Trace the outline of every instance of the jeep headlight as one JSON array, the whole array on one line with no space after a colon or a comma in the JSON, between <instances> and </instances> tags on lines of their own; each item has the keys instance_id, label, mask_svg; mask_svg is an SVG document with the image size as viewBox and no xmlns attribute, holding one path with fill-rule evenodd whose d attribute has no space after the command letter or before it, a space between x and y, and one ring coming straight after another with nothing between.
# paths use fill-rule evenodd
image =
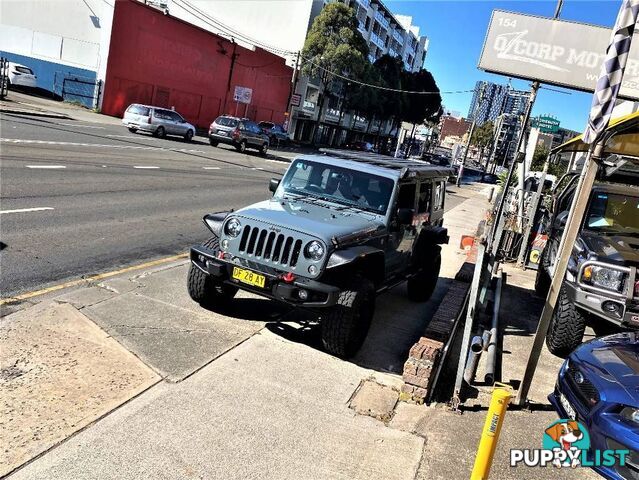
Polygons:
<instances>
[{"instance_id":1,"label":"jeep headlight","mask_svg":"<svg viewBox=\"0 0 639 480\"><path fill-rule=\"evenodd\" d=\"M240 235L242 228L240 221L236 218L231 218L226 224L224 229L226 234L234 239Z\"/></svg>"},{"instance_id":2,"label":"jeep headlight","mask_svg":"<svg viewBox=\"0 0 639 480\"><path fill-rule=\"evenodd\" d=\"M634 424L639 424L639 409L631 407L625 406L621 411L621 416L630 421L636 423Z\"/></svg>"},{"instance_id":3,"label":"jeep headlight","mask_svg":"<svg viewBox=\"0 0 639 480\"><path fill-rule=\"evenodd\" d=\"M314 240L309 242L305 248L304 253L306 257L312 260L317 261L321 260L325 253L325 249L323 245L318 241Z\"/></svg>"},{"instance_id":4,"label":"jeep headlight","mask_svg":"<svg viewBox=\"0 0 639 480\"><path fill-rule=\"evenodd\" d=\"M589 284L597 287L620 292L623 290L624 281L625 277L625 273L619 270L595 265L587 265L582 272L582 281Z\"/></svg>"}]
</instances>

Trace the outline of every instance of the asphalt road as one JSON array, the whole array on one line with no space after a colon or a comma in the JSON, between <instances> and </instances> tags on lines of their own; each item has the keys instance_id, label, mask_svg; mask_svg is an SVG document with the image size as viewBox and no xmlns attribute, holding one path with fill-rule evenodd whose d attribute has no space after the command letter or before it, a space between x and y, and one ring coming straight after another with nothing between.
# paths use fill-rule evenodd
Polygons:
<instances>
[{"instance_id":1,"label":"asphalt road","mask_svg":"<svg viewBox=\"0 0 639 480\"><path fill-rule=\"evenodd\" d=\"M293 158L293 153L275 153L264 159L257 154L241 154L229 147L212 148L203 137L187 143L179 139L159 139L141 134L132 134L122 127L108 123L94 123L3 114L0 118L2 169L0 183L0 269L0 291L3 298L71 279L103 272L186 251L190 245L204 241L209 235L200 220L205 213L237 208L268 197L268 179L283 174L288 164L281 157ZM449 193L446 209L453 208L464 199Z\"/></svg>"}]
</instances>

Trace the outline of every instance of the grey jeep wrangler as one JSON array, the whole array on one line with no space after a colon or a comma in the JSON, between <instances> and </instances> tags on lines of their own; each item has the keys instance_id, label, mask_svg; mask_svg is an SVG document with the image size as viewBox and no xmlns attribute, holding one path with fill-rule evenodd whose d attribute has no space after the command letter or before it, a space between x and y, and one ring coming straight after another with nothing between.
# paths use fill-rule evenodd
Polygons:
<instances>
[{"instance_id":1,"label":"grey jeep wrangler","mask_svg":"<svg viewBox=\"0 0 639 480\"><path fill-rule=\"evenodd\" d=\"M358 152L326 151L327 155L300 156L293 161L282 179L270 179L272 198L235 211L209 214L202 219L213 235L204 245L191 247L188 291L193 300L208 307L224 306L241 289L296 306L316 310L320 322L322 343L328 352L341 357L350 357L362 346L373 316L376 295L406 280L409 298L416 301L429 300L437 281L441 264L440 245L448 242L447 230L442 226L447 177L452 173L447 169L430 166L423 162Z\"/></svg>"},{"instance_id":2,"label":"grey jeep wrangler","mask_svg":"<svg viewBox=\"0 0 639 480\"><path fill-rule=\"evenodd\" d=\"M621 329L639 329L639 277L636 272L639 265L639 186L617 183L597 182L593 187L578 238L573 248L546 338L548 349L557 356L566 357L582 342L586 326L590 325L599 336ZM548 238L546 245L541 254L535 285L537 293L545 297L549 289L559 247L577 185L578 174L571 173L563 177L558 183L550 210L545 213Z\"/></svg>"}]
</instances>

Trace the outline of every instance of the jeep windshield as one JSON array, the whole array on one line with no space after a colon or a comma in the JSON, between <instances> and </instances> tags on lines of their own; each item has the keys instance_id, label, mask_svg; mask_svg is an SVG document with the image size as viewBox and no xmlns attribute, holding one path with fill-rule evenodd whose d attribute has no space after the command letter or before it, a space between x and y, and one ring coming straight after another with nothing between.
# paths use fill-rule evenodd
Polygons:
<instances>
[{"instance_id":1,"label":"jeep windshield","mask_svg":"<svg viewBox=\"0 0 639 480\"><path fill-rule=\"evenodd\" d=\"M310 197L384 215L387 210L393 189L394 182L389 178L359 171L304 159L298 159L291 166L282 182L283 197L290 195Z\"/></svg>"},{"instance_id":2,"label":"jeep windshield","mask_svg":"<svg viewBox=\"0 0 639 480\"><path fill-rule=\"evenodd\" d=\"M606 234L611 234L633 236L639 236L639 197L603 192L595 192L592 198L586 221L586 229L595 232Z\"/></svg>"}]
</instances>

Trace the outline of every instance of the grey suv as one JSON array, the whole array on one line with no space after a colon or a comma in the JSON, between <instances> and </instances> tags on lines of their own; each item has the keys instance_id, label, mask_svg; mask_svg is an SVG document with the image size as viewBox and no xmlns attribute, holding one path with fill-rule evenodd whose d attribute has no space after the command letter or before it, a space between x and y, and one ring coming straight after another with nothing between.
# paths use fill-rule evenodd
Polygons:
<instances>
[{"instance_id":1,"label":"grey suv","mask_svg":"<svg viewBox=\"0 0 639 480\"><path fill-rule=\"evenodd\" d=\"M266 155L269 147L269 138L256 123L247 119L241 119L236 117L226 116L220 116L210 125L209 132L209 141L212 146L216 146L220 143L231 145L235 147L239 152L245 152L247 148L257 149L262 155Z\"/></svg>"},{"instance_id":2,"label":"grey suv","mask_svg":"<svg viewBox=\"0 0 639 480\"><path fill-rule=\"evenodd\" d=\"M152 106L137 104L133 104L128 107L123 116L122 123L133 133L140 131L151 133L159 138L163 138L168 135L173 135L183 137L186 141L191 141L195 133L195 127L184 119L180 114L173 110Z\"/></svg>"},{"instance_id":3,"label":"grey suv","mask_svg":"<svg viewBox=\"0 0 639 480\"><path fill-rule=\"evenodd\" d=\"M446 184L450 171L420 162L357 152L330 151L328 156L317 155L301 156L293 161L282 179L271 179L270 189L274 194L271 199L231 212L208 214L203 219L213 236L202 245L191 247L191 265L188 277L188 290L192 299L203 305L214 307L228 303L240 288L269 298L316 311L320 320L323 345L328 352L344 358L353 355L363 343L373 316L376 295L406 280L409 298L416 301L429 300L437 281L441 262L440 245L448 242L447 230L442 227Z\"/></svg>"},{"instance_id":4,"label":"grey suv","mask_svg":"<svg viewBox=\"0 0 639 480\"><path fill-rule=\"evenodd\" d=\"M606 334L615 329L639 329L639 277L637 273L639 262L639 186L599 182L594 185L579 236L572 250L567 272L562 284L557 305L553 313L546 340L550 352L564 358L581 343L587 323L591 325L597 334ZM558 250L578 181L578 174L567 174L558 183L558 193L554 196L551 211L546 213L548 240L541 255L535 285L536 292L545 297L550 285Z\"/></svg>"}]
</instances>

